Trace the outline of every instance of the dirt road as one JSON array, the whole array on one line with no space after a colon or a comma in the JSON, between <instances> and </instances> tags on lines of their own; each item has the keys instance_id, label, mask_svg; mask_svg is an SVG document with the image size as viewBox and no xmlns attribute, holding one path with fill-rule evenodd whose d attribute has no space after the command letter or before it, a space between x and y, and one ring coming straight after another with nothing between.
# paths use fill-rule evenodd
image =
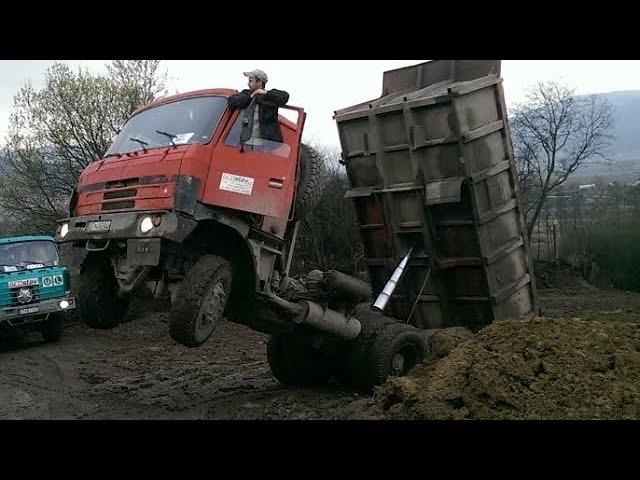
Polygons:
<instances>
[{"instance_id":1,"label":"dirt road","mask_svg":"<svg viewBox=\"0 0 640 480\"><path fill-rule=\"evenodd\" d=\"M223 324L212 339L199 348L191 349L176 344L167 333L167 314L158 309L153 312L148 304L140 304L131 321L111 331L94 330L75 322L68 324L60 344L44 344L38 334L0 343L0 419L341 419L356 418L371 403L373 398L334 384L323 388L284 388L273 378L266 361L266 336L234 324ZM626 312L630 321L640 321L640 295L621 292L599 292L588 286L577 284L567 288L540 290L540 296L545 316L579 316L585 318L606 318L607 312Z\"/></svg>"},{"instance_id":2,"label":"dirt road","mask_svg":"<svg viewBox=\"0 0 640 480\"><path fill-rule=\"evenodd\" d=\"M37 333L0 343L0 419L291 419L346 418L370 399L336 385L321 389L284 388L273 378L266 361L266 336L234 324L223 324L212 339L200 348L190 349L176 344L169 336L167 330L167 314L150 311L111 331L93 330L76 322L68 324L60 344L45 344Z\"/></svg>"}]
</instances>

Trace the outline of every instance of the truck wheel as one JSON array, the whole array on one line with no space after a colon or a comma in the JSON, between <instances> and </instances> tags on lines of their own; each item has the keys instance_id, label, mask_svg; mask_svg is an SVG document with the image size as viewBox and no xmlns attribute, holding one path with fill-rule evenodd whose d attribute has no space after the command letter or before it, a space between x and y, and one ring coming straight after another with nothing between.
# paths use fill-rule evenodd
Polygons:
<instances>
[{"instance_id":1,"label":"truck wheel","mask_svg":"<svg viewBox=\"0 0 640 480\"><path fill-rule=\"evenodd\" d=\"M425 357L426 349L426 343L419 330L414 327L384 318L362 321L363 329L359 337L354 340L347 348L340 362L338 362L336 375L340 381L364 390L369 390L385 382L389 376L400 376L405 374Z\"/></svg>"},{"instance_id":2,"label":"truck wheel","mask_svg":"<svg viewBox=\"0 0 640 480\"><path fill-rule=\"evenodd\" d=\"M412 368L423 360L426 354L426 342L424 336L414 327L406 324L388 325L380 331L372 345L369 354L369 366L371 386L381 385L391 376L403 376Z\"/></svg>"},{"instance_id":3,"label":"truck wheel","mask_svg":"<svg viewBox=\"0 0 640 480\"><path fill-rule=\"evenodd\" d=\"M110 263L107 257L89 257L83 266L79 279L78 294L78 304L80 317L84 323L93 328L106 329L112 328L118 325L125 314L128 307L128 299L118 296L118 286Z\"/></svg>"},{"instance_id":4,"label":"truck wheel","mask_svg":"<svg viewBox=\"0 0 640 480\"><path fill-rule=\"evenodd\" d=\"M316 206L323 194L326 186L326 178L324 161L320 152L304 144L301 144L300 159L300 176L297 184L294 219L300 219L311 209Z\"/></svg>"},{"instance_id":5,"label":"truck wheel","mask_svg":"<svg viewBox=\"0 0 640 480\"><path fill-rule=\"evenodd\" d=\"M223 318L231 288L232 276L231 264L223 258L213 255L205 255L199 259L189 271L178 288L171 310L169 325L170 334L173 339L186 346L193 347L203 344L210 336Z\"/></svg>"},{"instance_id":6,"label":"truck wheel","mask_svg":"<svg viewBox=\"0 0 640 480\"><path fill-rule=\"evenodd\" d=\"M321 353L315 350L308 340L301 335L291 334L276 334L271 336L267 345L267 357L269 365L273 374L279 382L285 385L291 385L306 386L327 384L331 373L328 363Z\"/></svg>"},{"instance_id":7,"label":"truck wheel","mask_svg":"<svg viewBox=\"0 0 640 480\"><path fill-rule=\"evenodd\" d=\"M62 335L63 326L66 314L62 312L55 312L50 314L47 320L43 324L41 328L41 332L43 337L46 342L57 342L61 339Z\"/></svg>"},{"instance_id":8,"label":"truck wheel","mask_svg":"<svg viewBox=\"0 0 640 480\"><path fill-rule=\"evenodd\" d=\"M338 380L342 383L359 388L367 389L371 383L369 379L367 358L373 343L379 332L387 325L395 323L395 321L382 316L365 318L360 319L362 328L359 336L355 339L347 343L344 350L338 359L334 367L334 373Z\"/></svg>"}]
</instances>

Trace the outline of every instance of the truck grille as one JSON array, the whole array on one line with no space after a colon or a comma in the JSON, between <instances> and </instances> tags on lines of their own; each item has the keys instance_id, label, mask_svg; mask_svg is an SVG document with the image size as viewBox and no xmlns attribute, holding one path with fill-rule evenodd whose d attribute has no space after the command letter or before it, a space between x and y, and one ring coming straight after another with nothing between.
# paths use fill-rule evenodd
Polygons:
<instances>
[{"instance_id":1,"label":"truck grille","mask_svg":"<svg viewBox=\"0 0 640 480\"><path fill-rule=\"evenodd\" d=\"M130 179L111 181L105 183L104 188L108 190L110 189L123 188L140 185L140 178L130 178Z\"/></svg>"},{"instance_id":2,"label":"truck grille","mask_svg":"<svg viewBox=\"0 0 640 480\"><path fill-rule=\"evenodd\" d=\"M31 304L39 301L41 296L39 289L37 285L29 287L14 288L10 290L1 297L3 297L1 303L3 308L5 307L22 306ZM21 288L30 288L32 295L32 297L30 301L22 303L17 300L17 296Z\"/></svg>"},{"instance_id":3,"label":"truck grille","mask_svg":"<svg viewBox=\"0 0 640 480\"><path fill-rule=\"evenodd\" d=\"M128 200L130 201L111 202L102 204L102 211L116 210L133 209L135 205L135 200Z\"/></svg>"},{"instance_id":4,"label":"truck grille","mask_svg":"<svg viewBox=\"0 0 640 480\"><path fill-rule=\"evenodd\" d=\"M137 188L126 188L128 187L137 186L141 183L139 178L132 178L128 179L108 182L104 185L105 190L112 190L104 192L103 197L104 204L103 202L100 210L105 211L131 209L135 208L135 198L137 194ZM132 199L130 200L113 202L109 201L117 199Z\"/></svg>"},{"instance_id":5,"label":"truck grille","mask_svg":"<svg viewBox=\"0 0 640 480\"><path fill-rule=\"evenodd\" d=\"M27 305L46 300L63 296L65 292L65 288L64 285L48 287L44 288L40 285L30 286L32 293L32 301L25 303L18 302L17 297L20 288L15 288L8 290L3 290L0 294L0 308L14 307Z\"/></svg>"},{"instance_id":6,"label":"truck grille","mask_svg":"<svg viewBox=\"0 0 640 480\"><path fill-rule=\"evenodd\" d=\"M151 204L162 204L165 209L171 205L177 179L177 175L156 175L158 176L137 177L92 184L81 187L78 191L79 195L77 207L77 214L82 215L92 213L124 211L147 207Z\"/></svg>"},{"instance_id":7,"label":"truck grille","mask_svg":"<svg viewBox=\"0 0 640 480\"><path fill-rule=\"evenodd\" d=\"M137 189L130 189L126 190L121 190L106 192L104 193L103 198L104 200L124 198L135 197L137 193Z\"/></svg>"}]
</instances>

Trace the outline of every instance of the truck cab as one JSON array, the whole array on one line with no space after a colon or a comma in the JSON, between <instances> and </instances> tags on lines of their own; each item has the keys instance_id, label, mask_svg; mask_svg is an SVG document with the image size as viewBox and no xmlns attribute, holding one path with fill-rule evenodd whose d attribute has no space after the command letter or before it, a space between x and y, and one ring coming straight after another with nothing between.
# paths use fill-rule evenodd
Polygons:
<instances>
[{"instance_id":1,"label":"truck cab","mask_svg":"<svg viewBox=\"0 0 640 480\"><path fill-rule=\"evenodd\" d=\"M181 343L195 347L207 339L222 314L227 312L236 320L263 331L274 329L272 319L255 313L256 296L269 293L287 273L287 259L301 213L321 192L319 171L321 158L301 143L305 114L302 108L290 106L281 107L278 121L283 142L266 141L249 145L240 142L245 111L228 108L228 97L238 92L230 89L209 89L172 96L144 106L132 114L101 159L97 159L86 167L70 200L68 218L59 220L56 236L64 262L78 278L79 314L88 325L98 328L111 328L120 323L132 294L172 299L171 335ZM212 280L214 287L203 284L203 276Z\"/></svg>"},{"instance_id":2,"label":"truck cab","mask_svg":"<svg viewBox=\"0 0 640 480\"><path fill-rule=\"evenodd\" d=\"M53 238L49 236L33 236L0 238L0 329L6 331L17 328L40 330L46 341L58 341L61 337L64 319L68 316L68 312L76 307L76 302L70 293L69 275L67 269L60 265L58 248Z\"/></svg>"}]
</instances>

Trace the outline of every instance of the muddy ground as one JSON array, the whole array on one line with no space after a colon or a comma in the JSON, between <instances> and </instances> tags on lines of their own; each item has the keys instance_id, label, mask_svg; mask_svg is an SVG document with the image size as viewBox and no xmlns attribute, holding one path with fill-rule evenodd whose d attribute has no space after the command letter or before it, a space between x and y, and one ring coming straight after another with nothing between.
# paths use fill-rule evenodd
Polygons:
<instances>
[{"instance_id":1,"label":"muddy ground","mask_svg":"<svg viewBox=\"0 0 640 480\"><path fill-rule=\"evenodd\" d=\"M45 344L36 332L0 343L0 419L316 419L349 418L352 409L358 410L371 403L371 398L336 385L320 389L284 388L273 378L266 360L266 343L268 336L231 323L222 324L211 339L200 348L190 349L177 344L168 336L167 313L149 310L150 304L138 304L137 312L130 321L110 331L91 329L77 322L68 323L60 344Z\"/></svg>"},{"instance_id":2,"label":"muddy ground","mask_svg":"<svg viewBox=\"0 0 640 480\"><path fill-rule=\"evenodd\" d=\"M289 388L281 386L272 376L266 361L266 336L234 324L223 324L212 339L200 348L190 349L176 344L168 335L167 314L160 309L139 303L130 321L111 331L93 330L76 322L68 322L60 344L45 344L36 333L0 342L0 419L336 419L367 418L374 405L373 395L364 395L339 385L330 385L325 388ZM574 278L569 281L560 277L560 281L549 281L539 293L544 315L548 317L580 317L586 320L602 321L608 318L640 323L640 294L600 291Z\"/></svg>"}]
</instances>

